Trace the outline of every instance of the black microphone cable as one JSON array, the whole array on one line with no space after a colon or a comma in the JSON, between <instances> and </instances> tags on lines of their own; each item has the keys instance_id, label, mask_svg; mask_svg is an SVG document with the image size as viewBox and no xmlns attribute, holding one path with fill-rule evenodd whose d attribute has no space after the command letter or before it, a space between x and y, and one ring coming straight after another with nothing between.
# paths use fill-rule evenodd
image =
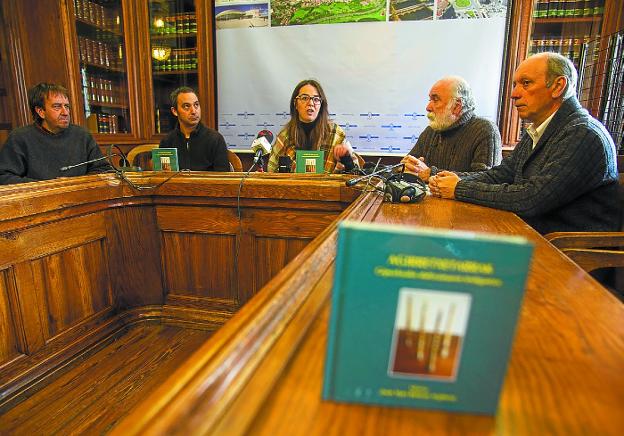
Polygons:
<instances>
[{"instance_id":1,"label":"black microphone cable","mask_svg":"<svg viewBox=\"0 0 624 436\"><path fill-rule=\"evenodd\" d=\"M138 185L131 180L125 175L126 171L118 167L114 164L112 160L112 156L119 155L115 153L111 153L112 151L112 147L113 146L109 147L109 152L107 156L109 165L113 168L114 173L122 180L134 189L138 191L158 189L174 177L184 172L186 173L190 173L190 170L180 170L172 174L161 182L151 186L146 186ZM127 159L123 155L121 156L127 163Z\"/></svg>"}]
</instances>

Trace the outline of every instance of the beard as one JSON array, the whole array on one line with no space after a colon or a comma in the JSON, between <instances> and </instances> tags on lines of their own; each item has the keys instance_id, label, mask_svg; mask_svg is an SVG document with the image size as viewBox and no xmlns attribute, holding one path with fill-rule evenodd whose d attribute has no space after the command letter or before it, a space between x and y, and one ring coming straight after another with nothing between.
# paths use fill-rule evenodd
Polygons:
<instances>
[{"instance_id":1,"label":"beard","mask_svg":"<svg viewBox=\"0 0 624 436\"><path fill-rule=\"evenodd\" d=\"M447 129L457 121L458 117L451 112L452 107L455 101L454 99L451 99L444 110L444 111L440 116L436 116L435 112L428 112L427 117L429 120L429 126L435 131L441 131Z\"/></svg>"}]
</instances>

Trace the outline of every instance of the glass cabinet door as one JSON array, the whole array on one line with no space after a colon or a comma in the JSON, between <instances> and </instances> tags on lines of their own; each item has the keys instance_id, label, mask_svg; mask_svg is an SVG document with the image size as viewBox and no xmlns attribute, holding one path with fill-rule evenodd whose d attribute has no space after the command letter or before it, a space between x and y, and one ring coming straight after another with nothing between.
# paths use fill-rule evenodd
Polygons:
<instances>
[{"instance_id":1,"label":"glass cabinet door","mask_svg":"<svg viewBox=\"0 0 624 436\"><path fill-rule=\"evenodd\" d=\"M597 37L600 33L605 4L604 0L565 0L559 1L537 0L534 3L529 52L531 54L547 51L557 52L569 58L579 70L580 65L582 48L584 44Z\"/></svg>"},{"instance_id":2,"label":"glass cabinet door","mask_svg":"<svg viewBox=\"0 0 624 436\"><path fill-rule=\"evenodd\" d=\"M151 52L155 126L155 134L166 133L175 126L176 118L171 114L169 94L175 89L181 86L187 86L197 89L198 85L197 62L197 24L195 4L194 0L149 0L150 35L150 46Z\"/></svg>"},{"instance_id":3,"label":"glass cabinet door","mask_svg":"<svg viewBox=\"0 0 624 436\"><path fill-rule=\"evenodd\" d=\"M126 63L126 53L123 35L122 0L74 0L74 8L75 22L78 40L80 77L87 128L92 133L109 135L131 132L128 92L128 81Z\"/></svg>"}]
</instances>

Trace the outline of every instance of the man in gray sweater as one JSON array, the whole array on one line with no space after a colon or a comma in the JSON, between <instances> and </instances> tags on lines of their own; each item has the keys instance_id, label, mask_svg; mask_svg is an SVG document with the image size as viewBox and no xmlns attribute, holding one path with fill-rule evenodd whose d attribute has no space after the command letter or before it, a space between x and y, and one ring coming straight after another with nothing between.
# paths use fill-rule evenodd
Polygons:
<instances>
[{"instance_id":1,"label":"man in gray sweater","mask_svg":"<svg viewBox=\"0 0 624 436\"><path fill-rule=\"evenodd\" d=\"M63 176L80 176L88 173L108 171L111 166L103 160L62 171L62 167L73 165L102 157L102 153L90 133L78 126L70 124L70 108L67 90L63 86L47 83L40 83L29 90L29 105L35 122L31 125L15 129L10 134L0 153L0 184L11 184L51 179Z\"/></svg>"},{"instance_id":2,"label":"man in gray sweater","mask_svg":"<svg viewBox=\"0 0 624 436\"><path fill-rule=\"evenodd\" d=\"M514 73L512 99L520 117L532 124L511 155L498 166L486 171L466 176L444 171L431 178L429 184L433 195L515 212L530 225L543 234L556 231L609 231L620 230L620 211L615 147L612 138L602 124L593 118L580 105L575 95L577 78L575 67L568 59L558 54L546 52L535 55L522 62Z\"/></svg>"},{"instance_id":3,"label":"man in gray sweater","mask_svg":"<svg viewBox=\"0 0 624 436\"><path fill-rule=\"evenodd\" d=\"M491 121L474 115L475 103L471 88L463 78L456 76L447 76L436 82L429 91L429 101L426 108L429 125L422 133L408 155L403 158L406 172L417 174L423 181L428 181L429 177L444 169L460 172L482 171L500 163L502 157L500 132Z\"/></svg>"}]
</instances>

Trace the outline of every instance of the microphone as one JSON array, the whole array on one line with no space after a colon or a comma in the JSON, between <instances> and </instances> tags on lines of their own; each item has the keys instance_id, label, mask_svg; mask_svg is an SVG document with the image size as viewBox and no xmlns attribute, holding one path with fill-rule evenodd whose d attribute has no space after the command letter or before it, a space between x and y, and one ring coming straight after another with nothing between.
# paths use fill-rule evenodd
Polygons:
<instances>
[{"instance_id":1,"label":"microphone","mask_svg":"<svg viewBox=\"0 0 624 436\"><path fill-rule=\"evenodd\" d=\"M350 187L355 185L361 181L372 177L381 174L389 172L396 168L404 166L403 162L379 170L366 175L350 179L350 180L346 181L346 186Z\"/></svg>"},{"instance_id":2,"label":"microphone","mask_svg":"<svg viewBox=\"0 0 624 436\"><path fill-rule=\"evenodd\" d=\"M252 143L251 148L255 154L253 163L257 164L261 157L265 155L270 154L272 146L271 144L273 140L273 133L268 130L261 130L258 134L256 138Z\"/></svg>"},{"instance_id":3,"label":"microphone","mask_svg":"<svg viewBox=\"0 0 624 436\"><path fill-rule=\"evenodd\" d=\"M64 172L74 168L100 161L108 159L113 156L120 156L119 154L115 153L111 155L108 155L93 159L78 163L79 164L70 165L62 167L61 167L59 171Z\"/></svg>"}]
</instances>

